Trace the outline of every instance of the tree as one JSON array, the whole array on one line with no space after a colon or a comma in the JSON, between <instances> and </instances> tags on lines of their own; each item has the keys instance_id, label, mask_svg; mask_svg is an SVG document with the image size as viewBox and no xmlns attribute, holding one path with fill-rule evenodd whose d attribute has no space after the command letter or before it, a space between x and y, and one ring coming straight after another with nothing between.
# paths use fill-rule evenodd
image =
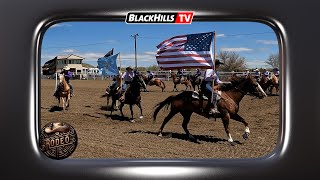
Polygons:
<instances>
[{"instance_id":1,"label":"tree","mask_svg":"<svg viewBox=\"0 0 320 180\"><path fill-rule=\"evenodd\" d=\"M265 60L265 63L271 66L273 67L271 68L277 68L275 67L279 68L279 63L280 65L279 58L279 53L275 54L271 54L268 58L266 62Z\"/></svg>"},{"instance_id":2,"label":"tree","mask_svg":"<svg viewBox=\"0 0 320 180\"><path fill-rule=\"evenodd\" d=\"M220 66L220 71L230 72L233 71L237 72L238 71L245 71L246 68L245 59L244 57L240 57L240 55L235 52L225 51L221 51L218 55L218 56L224 63L225 64Z\"/></svg>"}]
</instances>

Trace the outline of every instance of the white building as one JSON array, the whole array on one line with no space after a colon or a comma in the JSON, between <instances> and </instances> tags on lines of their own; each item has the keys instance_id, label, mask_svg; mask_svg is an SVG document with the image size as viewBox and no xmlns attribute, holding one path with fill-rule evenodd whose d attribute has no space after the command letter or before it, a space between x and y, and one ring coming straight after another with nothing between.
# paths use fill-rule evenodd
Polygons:
<instances>
[{"instance_id":1,"label":"white building","mask_svg":"<svg viewBox=\"0 0 320 180\"><path fill-rule=\"evenodd\" d=\"M46 62L42 68L42 71L44 75L49 75L55 73L55 72L60 73L62 70L64 66L66 66L70 67L70 71L75 75L87 74L88 72L88 68L84 67L83 68L82 62L84 59L85 58L72 54L71 55L63 56L57 56L54 58Z\"/></svg>"}]
</instances>

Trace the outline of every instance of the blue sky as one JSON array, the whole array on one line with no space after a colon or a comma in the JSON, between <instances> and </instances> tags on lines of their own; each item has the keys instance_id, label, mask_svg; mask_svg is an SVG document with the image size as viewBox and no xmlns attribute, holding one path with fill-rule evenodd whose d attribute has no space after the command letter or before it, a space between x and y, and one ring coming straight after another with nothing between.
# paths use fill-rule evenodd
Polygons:
<instances>
[{"instance_id":1,"label":"blue sky","mask_svg":"<svg viewBox=\"0 0 320 180\"><path fill-rule=\"evenodd\" d=\"M74 54L85 58L83 62L97 66L97 62L98 58L102 57L110 50L114 47L114 54L120 52L121 67L132 65L134 68L135 62L134 40L131 36L138 32L137 43L137 62L138 66L146 66L157 65L155 55L157 50L156 46L164 40L179 35L216 31L216 55L221 51L232 51L237 53L246 59L247 68L265 67L269 67L265 62L270 55L279 53L279 47L277 38L275 32L268 26L264 24L256 22L192 22L192 24L181 25L175 24L127 24L124 22L65 22L53 25L45 32L42 43L41 52L41 65L58 55L67 55Z\"/></svg>"}]
</instances>

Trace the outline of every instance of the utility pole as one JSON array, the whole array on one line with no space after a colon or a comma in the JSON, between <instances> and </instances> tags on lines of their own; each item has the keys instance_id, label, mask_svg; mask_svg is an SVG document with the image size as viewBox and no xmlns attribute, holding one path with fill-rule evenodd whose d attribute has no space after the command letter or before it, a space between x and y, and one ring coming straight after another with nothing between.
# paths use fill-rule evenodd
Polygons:
<instances>
[{"instance_id":1,"label":"utility pole","mask_svg":"<svg viewBox=\"0 0 320 180\"><path fill-rule=\"evenodd\" d=\"M137 36L139 36L137 33L133 35L130 36L134 38L134 42L135 52L135 68L137 71L137 57L136 44L136 40Z\"/></svg>"}]
</instances>

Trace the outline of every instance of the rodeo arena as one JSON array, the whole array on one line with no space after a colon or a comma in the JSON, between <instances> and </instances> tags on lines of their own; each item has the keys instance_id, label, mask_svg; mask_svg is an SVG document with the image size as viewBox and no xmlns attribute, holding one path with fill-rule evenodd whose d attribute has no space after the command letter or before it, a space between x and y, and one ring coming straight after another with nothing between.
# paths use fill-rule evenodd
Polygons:
<instances>
[{"instance_id":1,"label":"rodeo arena","mask_svg":"<svg viewBox=\"0 0 320 180\"><path fill-rule=\"evenodd\" d=\"M186 56L188 49L177 53L185 52L181 59L172 58L169 41L174 41L176 37L172 38L164 41L157 46L158 50L155 54L155 61L158 65L158 69L151 71L138 71L136 67L127 66L123 67L119 66L121 59L121 54L110 51L103 57L97 59L98 66L94 67L85 66L85 58L74 54L63 56L57 56L45 63L41 68L41 106L40 121L41 127L52 121L60 121L68 123L75 128L78 138L78 146L70 158L132 158L147 159L162 158L256 158L268 155L274 151L279 140L280 114L280 107L279 72L275 73L270 69L250 69L234 72L223 72L216 68L224 66L224 59L216 58L215 54L203 54L208 51L205 41L203 46L190 50L196 54ZM226 83L211 85L211 91L208 91L208 86L205 75L208 70L217 72L219 79ZM213 34L193 34L206 38L211 42ZM212 107L216 107L217 112L211 112ZM212 78L216 78L214 72ZM190 45L184 44L185 48ZM203 61L196 58L203 58ZM175 57L180 55L175 53ZM271 72L266 76L266 72Z\"/></svg>"}]
</instances>

